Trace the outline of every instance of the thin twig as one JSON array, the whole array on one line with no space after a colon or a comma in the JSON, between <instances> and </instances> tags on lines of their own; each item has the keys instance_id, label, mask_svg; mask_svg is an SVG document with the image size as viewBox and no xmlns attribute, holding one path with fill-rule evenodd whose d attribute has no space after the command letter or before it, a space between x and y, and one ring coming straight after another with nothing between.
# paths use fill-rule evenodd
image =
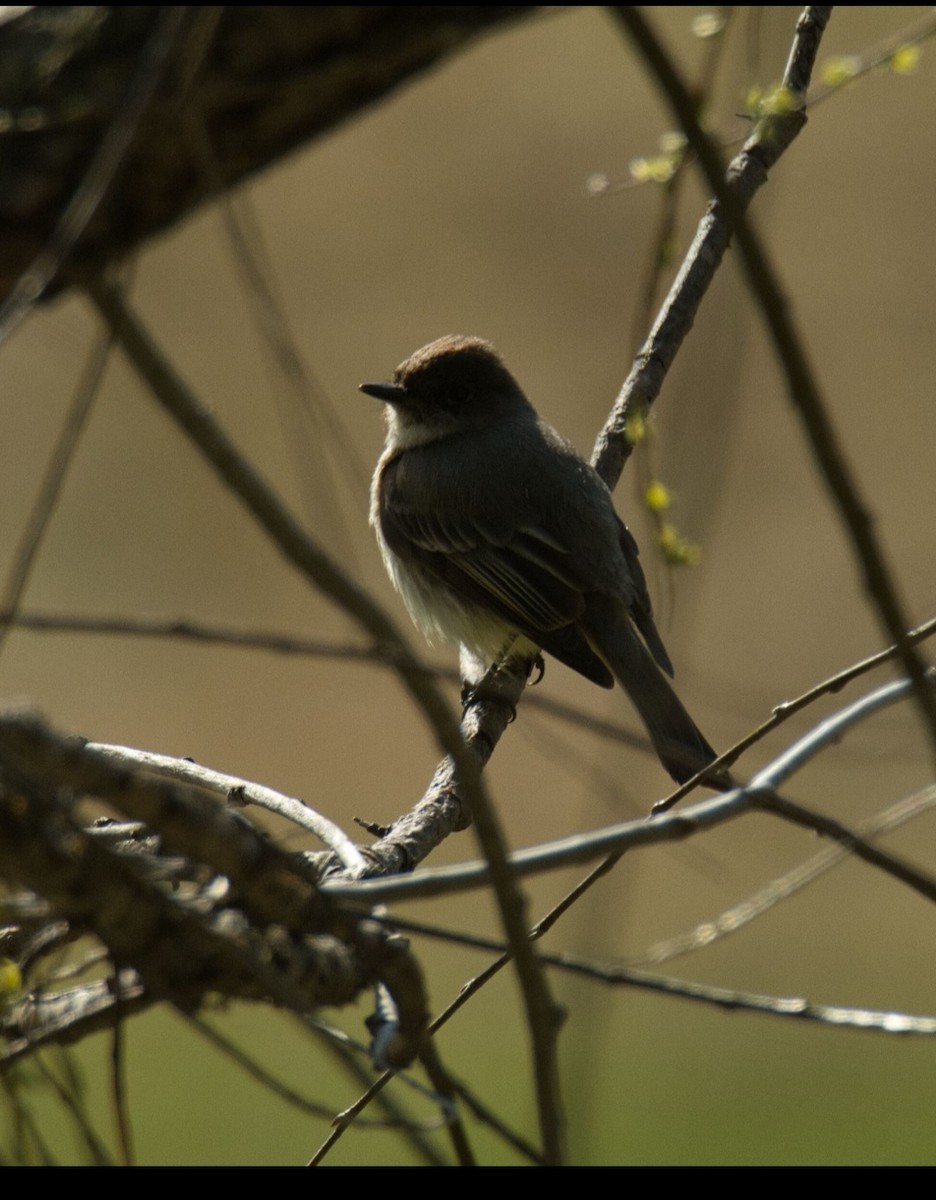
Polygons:
<instances>
[{"instance_id":1,"label":"thin twig","mask_svg":"<svg viewBox=\"0 0 936 1200\"><path fill-rule=\"evenodd\" d=\"M397 655L381 645L363 646L342 642L305 638L274 631L243 630L179 618L158 619L129 616L56 615L30 612L19 612L7 618L0 612L0 630L6 625L33 633L78 634L173 639L288 655L357 661L393 668ZM562 702L533 689L526 689L524 704L586 729L594 735L654 754L651 744L646 736L615 722L599 718L584 709ZM455 668L439 665L425 668L437 679L459 684L462 678Z\"/></svg>"},{"instance_id":2,"label":"thin twig","mask_svg":"<svg viewBox=\"0 0 936 1200\"><path fill-rule=\"evenodd\" d=\"M620 823L583 835L576 835L511 855L510 868L519 875L532 874L590 860L605 854L686 838L750 812L752 806L771 804L769 794L795 770L799 770L821 749L839 740L849 728L910 694L910 681L902 679L875 690L822 723L764 768L749 785L661 816ZM407 877L345 884L339 882L323 884L323 890L340 898L356 897L369 903L407 900L450 893L484 886L488 873L484 863L477 862L441 868L427 869ZM872 849L875 864L930 899L936 899L936 882L894 856ZM841 826L827 827L817 813L812 826L817 832L840 839L846 836L855 847L863 843L858 834ZM775 814L801 824L806 810L777 804ZM936 673L929 678L936 685Z\"/></svg>"},{"instance_id":3,"label":"thin twig","mask_svg":"<svg viewBox=\"0 0 936 1200\"><path fill-rule=\"evenodd\" d=\"M392 1071L385 1071L351 1106L336 1117L335 1126L309 1164L316 1165L323 1160L331 1148L352 1125L367 1105L378 1096L395 1075ZM429 1024L429 1033L432 1037L444 1025L467 1003L470 998L511 962L510 952L502 952L499 957L482 972L461 987L456 998ZM530 941L541 938L581 895L588 888L610 870L621 855L611 855L535 925L530 932ZM543 1157L515 1133L506 1130L500 1121L496 1128L504 1137L532 1161L543 1163Z\"/></svg>"},{"instance_id":4,"label":"thin twig","mask_svg":"<svg viewBox=\"0 0 936 1200\"><path fill-rule=\"evenodd\" d=\"M74 455L108 361L112 342L111 336L106 333L98 337L92 347L34 502L13 557L13 563L0 603L0 651L4 644L10 628L17 623L19 605L29 579L38 551L55 510L68 468Z\"/></svg>"},{"instance_id":5,"label":"thin twig","mask_svg":"<svg viewBox=\"0 0 936 1200\"><path fill-rule=\"evenodd\" d=\"M239 1066L245 1073L284 1102L309 1115L331 1121L334 1114L334 1106L316 1102L302 1095L272 1074L258 1061L200 1017L186 1013L180 1013L198 1033ZM398 1119L387 1118L365 1119L357 1124L359 1128L383 1129L399 1127L403 1123Z\"/></svg>"},{"instance_id":6,"label":"thin twig","mask_svg":"<svg viewBox=\"0 0 936 1200\"><path fill-rule=\"evenodd\" d=\"M373 1076L373 1060L368 1052L342 1031L326 1026L317 1016L302 1014L297 1017L304 1028L318 1039L319 1043L351 1077L356 1086L368 1090ZM445 1160L426 1135L422 1124L408 1115L394 1097L380 1094L376 1097L386 1113L390 1125L406 1136L408 1143L428 1165L445 1166ZM426 1091L408 1074L396 1071L385 1073L388 1083L391 1078L399 1079L424 1096ZM332 1116L333 1125L341 1116Z\"/></svg>"},{"instance_id":7,"label":"thin twig","mask_svg":"<svg viewBox=\"0 0 936 1200\"><path fill-rule=\"evenodd\" d=\"M351 542L339 507L333 501L337 493L335 468L323 447L333 446L341 457L341 475L354 482L361 494L367 494L368 476L357 454L353 451L326 392L300 354L286 308L274 285L272 267L264 251L260 229L245 195L234 197L227 186L201 110L190 104L180 109L184 140L198 168L200 179L219 211L255 324L280 376L272 390L284 428L288 407L283 394L310 422L314 433L304 451L311 458L297 474L302 488L313 488L311 509L336 525L336 540L349 556ZM292 449L295 439L287 438L287 447Z\"/></svg>"},{"instance_id":8,"label":"thin twig","mask_svg":"<svg viewBox=\"0 0 936 1200\"><path fill-rule=\"evenodd\" d=\"M122 1162L123 1166L132 1166L135 1162L132 1128L129 1109L126 1079L125 1015L123 1009L119 971L115 971L112 979L115 998L111 1048L111 1079L112 1095Z\"/></svg>"},{"instance_id":9,"label":"thin twig","mask_svg":"<svg viewBox=\"0 0 936 1200\"><path fill-rule=\"evenodd\" d=\"M433 1087L446 1104L452 1114L446 1124L446 1128L459 1166L476 1166L476 1160L457 1106L455 1086L448 1072L443 1065L435 1042L427 1037L421 1055L421 1062Z\"/></svg>"},{"instance_id":10,"label":"thin twig","mask_svg":"<svg viewBox=\"0 0 936 1200\"><path fill-rule=\"evenodd\" d=\"M87 1114L87 1105L81 1102L73 1086L67 1086L46 1064L41 1056L36 1056L34 1063L45 1079L50 1084L73 1121L88 1152L91 1162L95 1165L113 1165L112 1157L92 1126ZM62 1061L67 1073L74 1083L74 1079L64 1051Z\"/></svg>"},{"instance_id":11,"label":"thin twig","mask_svg":"<svg viewBox=\"0 0 936 1200\"><path fill-rule=\"evenodd\" d=\"M696 234L657 318L616 400L611 413L595 444L591 462L608 485L613 488L632 449L626 433L631 414L643 414L655 401L675 356L692 326L701 303L716 274L728 246L731 232L727 222L716 212L709 211L699 224ZM785 123L780 124L766 143L749 140L730 166L736 207L746 206L767 179L767 173L793 141L805 122L805 117L792 114ZM811 53L797 77L807 74L818 48L817 39L806 44ZM634 17L634 10L614 6L610 11L626 24ZM694 102L689 98L686 103L696 124Z\"/></svg>"},{"instance_id":12,"label":"thin twig","mask_svg":"<svg viewBox=\"0 0 936 1200\"><path fill-rule=\"evenodd\" d=\"M614 11L658 82L686 134L716 200L710 218L723 226L724 238L735 237L749 285L757 300L787 383L790 398L798 413L823 480L831 493L874 608L891 641L896 644L936 754L936 695L926 682L924 665L905 635L908 625L868 508L847 462L791 314L791 307L759 236L744 215L749 196L740 190L736 159L726 174L717 148L698 122L693 99L638 9L616 5ZM818 43L831 11L826 5L805 8L797 25L797 34L784 77L784 85L800 106L790 113L780 113L762 121L738 158L764 171L762 157L784 130L798 131L806 121L802 108Z\"/></svg>"},{"instance_id":13,"label":"thin twig","mask_svg":"<svg viewBox=\"0 0 936 1200\"><path fill-rule=\"evenodd\" d=\"M749 785L750 790L775 789L780 786L817 754L829 746L836 743L848 729L910 694L912 686L909 680L903 678L878 687L822 721L758 772ZM928 686L936 689L936 669L932 669L924 676Z\"/></svg>"},{"instance_id":14,"label":"thin twig","mask_svg":"<svg viewBox=\"0 0 936 1200\"><path fill-rule=\"evenodd\" d=\"M541 961L551 967L607 984L634 987L726 1008L758 1012L774 1016L809 1020L891 1034L912 1034L936 1037L936 1016L818 1004L801 997L781 997L718 987L654 974L628 964L601 964L569 954L541 952ZM452 931L415 922L399 922L398 928L441 940L452 940ZM458 942L479 950L503 953L504 947L494 939L471 934L457 935ZM486 981L489 972L501 965L500 958L480 977Z\"/></svg>"},{"instance_id":15,"label":"thin twig","mask_svg":"<svg viewBox=\"0 0 936 1200\"><path fill-rule=\"evenodd\" d=\"M0 616L0 624L38 633L85 634L186 640L280 654L354 660L392 667L396 657L379 646L363 647L352 644L303 638L273 631L243 630L173 618L163 620L135 617L65 616L20 612L13 617ZM897 658L900 650L893 646L870 656L824 680L795 699L778 704L769 718L719 756L718 765L733 765L743 753L783 723L825 695L834 694L859 677ZM588 711L529 688L524 693L524 705L587 730L592 735L654 754L648 737L617 722L603 719ZM653 813L664 812L694 789L691 781L654 805ZM915 644L936 635L936 617L908 632L907 639ZM461 682L457 669L437 665L431 669L436 678L455 683Z\"/></svg>"},{"instance_id":16,"label":"thin twig","mask_svg":"<svg viewBox=\"0 0 936 1200\"><path fill-rule=\"evenodd\" d=\"M357 847L340 828L302 801L279 793L265 786L209 769L191 761L115 745L90 743L86 748L119 766L146 776L184 784L239 804L252 804L279 815L314 834L339 857L348 873L354 878L367 870L368 862Z\"/></svg>"},{"instance_id":17,"label":"thin twig","mask_svg":"<svg viewBox=\"0 0 936 1200\"><path fill-rule=\"evenodd\" d=\"M849 69L846 82L820 86L809 93L809 109L813 108L826 100L832 95L842 91L843 87L877 68L890 62L898 51L921 43L936 36L936 20L930 14L878 42L856 55L848 55Z\"/></svg>"},{"instance_id":18,"label":"thin twig","mask_svg":"<svg viewBox=\"0 0 936 1200\"><path fill-rule=\"evenodd\" d=\"M658 941L641 954L628 959L629 965L655 966L708 946L720 939L736 932L818 878L827 871L848 858L851 847L842 843L825 847L809 859L769 883L716 917L700 922L693 930ZM928 811L936 804L936 785L932 785L920 792L890 807L873 819L861 824L857 831L863 839L868 840L890 831Z\"/></svg>"},{"instance_id":19,"label":"thin twig","mask_svg":"<svg viewBox=\"0 0 936 1200\"><path fill-rule=\"evenodd\" d=\"M830 84L821 83L810 87L806 107L810 112L833 97L839 95L855 81L879 68L889 64L897 52L905 48L918 45L936 36L936 21L930 14L858 52L844 56L847 76ZM588 190L593 197L602 198L650 186L658 186L652 177L630 175L627 179L612 180L600 173L589 179ZM719 147L726 149L746 140L749 123L745 117L745 133L734 135L726 133L718 138ZM681 163L677 175L681 173L682 167L692 159L691 153Z\"/></svg>"},{"instance_id":20,"label":"thin twig","mask_svg":"<svg viewBox=\"0 0 936 1200\"><path fill-rule=\"evenodd\" d=\"M900 1035L936 1036L936 1016L818 1004L801 997L782 997L722 988L645 973L629 967L606 967L564 956L543 955L543 960L552 966L605 983L634 987L658 993L706 1003L723 1009L747 1011L783 1018L812 1021L825 1025L844 1026L863 1031Z\"/></svg>"},{"instance_id":21,"label":"thin twig","mask_svg":"<svg viewBox=\"0 0 936 1200\"><path fill-rule=\"evenodd\" d=\"M871 656L832 676L791 701L783 702L775 707L771 717L727 750L716 760L715 767L732 765L741 754L776 728L823 696L837 693L858 677L898 657L901 649L894 645L887 649ZM667 811L686 795L693 785L691 781L653 806L653 815ZM936 619L932 619L906 634L908 641L914 644L932 636L936 631Z\"/></svg>"}]
</instances>

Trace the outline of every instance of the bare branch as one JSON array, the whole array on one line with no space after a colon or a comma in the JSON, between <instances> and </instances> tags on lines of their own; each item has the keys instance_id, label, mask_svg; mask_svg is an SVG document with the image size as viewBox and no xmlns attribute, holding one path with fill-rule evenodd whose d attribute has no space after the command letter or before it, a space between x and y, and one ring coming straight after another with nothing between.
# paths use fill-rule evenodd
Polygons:
<instances>
[{"instance_id":1,"label":"bare branch","mask_svg":"<svg viewBox=\"0 0 936 1200\"><path fill-rule=\"evenodd\" d=\"M112 340L108 334L103 334L92 349L43 478L31 513L21 534L12 565L0 602L0 652L3 647L10 627L17 622L19 606L40 546L56 506L68 467L76 450L90 410L98 393L98 388L109 358Z\"/></svg>"},{"instance_id":2,"label":"bare branch","mask_svg":"<svg viewBox=\"0 0 936 1200\"><path fill-rule=\"evenodd\" d=\"M40 892L57 915L100 937L118 963L134 965L149 991L186 1009L198 1007L207 991L253 998L269 997L299 1013L323 1005L348 1003L371 981L383 981L399 1009L399 1032L386 1054L391 1063L409 1062L417 1051L428 1018L422 975L401 941L360 915L346 912L321 895L303 873L300 861L275 847L237 813L230 812L192 786L135 773L83 745L59 739L34 718L9 713L0 720L0 761L6 786L0 790L0 864L3 874ZM211 876L196 891L167 892L158 874L148 870L145 859L94 838L74 820L72 796L94 795L158 832L166 848L208 865L223 878L216 887Z\"/></svg>"},{"instance_id":3,"label":"bare branch","mask_svg":"<svg viewBox=\"0 0 936 1200\"><path fill-rule=\"evenodd\" d=\"M239 804L252 804L279 815L312 833L334 852L352 878L361 876L367 871L368 863L360 851L336 825L301 801L284 795L264 786L203 767L188 760L112 745L89 743L87 748L116 764L135 771L139 775L183 783L216 796L222 800Z\"/></svg>"},{"instance_id":4,"label":"bare branch","mask_svg":"<svg viewBox=\"0 0 936 1200\"><path fill-rule=\"evenodd\" d=\"M66 254L78 271L98 270L194 212L214 191L181 135L187 112L195 111L206 128L218 159L219 187L230 189L363 110L420 73L459 53L489 30L537 17L543 10L527 6L320 6L121 6L63 7L35 6L0 28L0 57L17 68L8 72L3 100L5 153L0 169L0 297L16 286L29 303L51 282L64 287L75 279L55 276Z\"/></svg>"},{"instance_id":5,"label":"bare branch","mask_svg":"<svg viewBox=\"0 0 936 1200\"><path fill-rule=\"evenodd\" d=\"M716 917L702 922L686 933L657 942L643 953L628 960L634 965L658 965L707 946L739 930L849 857L851 845L841 842L839 844L825 847L813 856ZM857 832L866 841L894 829L936 806L936 785L932 785L921 792L890 807L878 816L860 825Z\"/></svg>"},{"instance_id":6,"label":"bare branch","mask_svg":"<svg viewBox=\"0 0 936 1200\"><path fill-rule=\"evenodd\" d=\"M632 448L626 434L629 416L646 412L659 394L664 379L682 343L694 323L695 316L728 247L733 228L716 207L711 205L700 225L661 310L615 402L612 412L593 449L592 463L610 488L615 486ZM767 179L767 174L805 125L805 115L797 109L772 128L770 138L751 136L728 168L734 207L742 212ZM827 15L810 27L816 36L804 40L798 28L791 53L787 81L794 90L807 84ZM677 112L678 120L697 126L696 101L680 83L681 105ZM633 37L633 26L647 27L635 9L615 5L611 10ZM721 166L717 188L709 182L718 198L726 187ZM661 50L657 49L657 58L665 60ZM641 53L650 53L640 44Z\"/></svg>"},{"instance_id":7,"label":"bare branch","mask_svg":"<svg viewBox=\"0 0 936 1200\"><path fill-rule=\"evenodd\" d=\"M859 1030L899 1035L936 1036L936 1016L818 1004L802 997L779 997L729 989L659 976L627 967L606 967L576 960L570 956L561 955L553 956L544 955L544 960L552 965L606 983L633 987L702 1002L724 1009L757 1012L776 1017L815 1022L826 1025L845 1026Z\"/></svg>"},{"instance_id":8,"label":"bare branch","mask_svg":"<svg viewBox=\"0 0 936 1200\"><path fill-rule=\"evenodd\" d=\"M687 838L741 816L759 805L796 824L805 824L820 833L847 843L854 851L932 900L936 900L936 881L900 860L866 845L858 834L775 795L774 789L827 745L838 741L849 728L910 694L910 681L899 680L880 688L834 715L793 745L756 776L749 785L661 816L618 824L587 834L574 836L511 855L510 866L520 876L593 860L610 852L621 853L629 849ZM379 880L367 880L352 884L326 883L323 890L342 899L357 896L370 902L400 901L455 892L484 886L487 880L487 866L478 862L442 868L426 869L408 877ZM936 686L936 672L928 677Z\"/></svg>"},{"instance_id":9,"label":"bare branch","mask_svg":"<svg viewBox=\"0 0 936 1200\"><path fill-rule=\"evenodd\" d=\"M908 626L868 509L846 460L791 314L791 306L760 239L744 215L749 198L743 165L732 163L726 176L718 151L699 123L693 99L637 9L618 6L614 11L643 55L680 122L716 199L706 220L721 227L721 253L732 235L736 238L750 287L759 304L786 380L791 401L798 412L823 479L835 501L874 608L891 641L896 644L936 755L936 695L926 682L924 665L905 636ZM761 122L740 155L754 172L764 172L775 159L775 143L793 137L806 122L803 106L816 50L831 9L814 5L802 11L784 82L796 104L792 109L771 114Z\"/></svg>"},{"instance_id":10,"label":"bare branch","mask_svg":"<svg viewBox=\"0 0 936 1200\"><path fill-rule=\"evenodd\" d=\"M792 701L783 702L776 706L770 718L732 746L719 757L716 765L730 765L736 762L741 754L791 717L805 709L824 695L836 694L849 683L866 673L900 656L900 648L895 645L863 660L827 679ZM691 790L691 781L654 805L652 811L656 815L671 808ZM907 641L915 644L928 638L936 632L936 618L907 633Z\"/></svg>"}]
</instances>

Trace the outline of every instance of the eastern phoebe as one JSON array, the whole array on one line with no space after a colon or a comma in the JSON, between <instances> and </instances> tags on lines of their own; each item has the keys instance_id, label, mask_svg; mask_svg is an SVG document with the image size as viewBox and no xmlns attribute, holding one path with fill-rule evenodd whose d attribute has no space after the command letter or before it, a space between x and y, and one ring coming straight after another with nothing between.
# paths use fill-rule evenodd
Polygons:
<instances>
[{"instance_id":1,"label":"eastern phoebe","mask_svg":"<svg viewBox=\"0 0 936 1200\"><path fill-rule=\"evenodd\" d=\"M614 511L611 493L596 473L552 427L540 419L492 346L478 337L446 336L417 351L397 368L390 383L362 384L360 390L387 403L387 441L372 482L370 516L388 573L414 621L431 643L443 639L460 646L477 664L491 665L507 653L532 656L541 648L603 688L619 681L638 710L662 764L677 782L683 783L717 757L664 677L674 672L656 627L635 540Z\"/></svg>"}]
</instances>

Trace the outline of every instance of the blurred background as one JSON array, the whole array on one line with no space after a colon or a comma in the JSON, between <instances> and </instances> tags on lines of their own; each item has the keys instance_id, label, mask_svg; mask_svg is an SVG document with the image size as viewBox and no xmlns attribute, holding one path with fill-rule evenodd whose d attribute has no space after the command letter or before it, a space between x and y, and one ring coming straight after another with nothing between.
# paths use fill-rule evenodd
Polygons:
<instances>
[{"instance_id":1,"label":"blurred background","mask_svg":"<svg viewBox=\"0 0 936 1200\"><path fill-rule=\"evenodd\" d=\"M235 192L232 200L334 421L309 421L262 332L223 208L212 205L141 253L133 270L132 301L175 366L321 542L410 630L367 527L367 484L383 440L382 413L356 384L385 378L415 348L447 332L492 339L536 407L587 456L631 363L663 193L656 184L624 187L634 158L654 155L672 122L641 64L606 12L574 7L501 29ZM674 571L661 560L629 466L615 498L638 541L681 697L717 749L737 741L781 703L887 644L731 253L655 407L650 468L675 494L671 519L702 551L697 567ZM751 209L778 271L912 624L936 608L933 287L936 271L933 48L926 46L914 72L873 71L821 102ZM924 1162L935 1159L936 1045L738 1014L555 975L555 991L570 1013L561 1041L570 1158L579 1163ZM387 824L422 795L439 758L431 736L389 671L337 658L299 658L177 641L12 630L0 658L0 696L28 700L63 731L179 756L300 796L353 834L353 816ZM26 613L174 618L353 643L356 630L287 566L149 398L120 354L114 353L22 604ZM720 986L877 1009L932 1012L932 914L920 897L858 862L847 862L742 931L663 970ZM128 1026L129 1090L141 1162L303 1162L328 1128L274 1099L168 1011L155 1010ZM814 836L757 815L682 844L630 853L551 933L548 948L611 961L715 918L822 848ZM645 814L670 785L655 759L524 705L486 773L514 848ZM0 562L9 563L99 322L88 301L73 293L35 311L0 352ZM902 704L863 725L792 781L791 796L854 826L930 782L933 768L916 713ZM526 1038L514 981L505 971L446 1027L439 1044L446 1065L531 1138L537 1135ZM733 13L708 119L727 138L743 136L745 93L781 78L798 9L775 7ZM264 1007L236 1006L211 1018L290 1082L340 1111L358 1091L291 1022ZM922 8L845 7L835 10L819 58L860 54L921 17ZM552 662L538 692L637 731L637 721L619 690L605 693ZM436 1011L488 957L416 939ZM746 778L816 721L891 675L880 671L782 727L738 764ZM499 923L487 896L400 907L401 915L498 936ZM692 31L701 8L646 9L691 79L709 48ZM351 1131L328 1162L415 1162L395 1133ZM108 1137L108 1038L97 1035L76 1051L100 1127ZM924 814L884 843L925 868L933 863L933 818ZM702 215L706 198L690 174L680 195L676 264ZM583 872L569 870L529 881L530 915L541 916ZM67 1161L73 1152L51 1096L39 1091L50 1140ZM442 846L432 864L473 859L476 845L468 832ZM492 1134L472 1128L481 1161L516 1161ZM327 1016L363 1040L366 1007ZM452 667L455 653L438 650L428 660Z\"/></svg>"}]
</instances>

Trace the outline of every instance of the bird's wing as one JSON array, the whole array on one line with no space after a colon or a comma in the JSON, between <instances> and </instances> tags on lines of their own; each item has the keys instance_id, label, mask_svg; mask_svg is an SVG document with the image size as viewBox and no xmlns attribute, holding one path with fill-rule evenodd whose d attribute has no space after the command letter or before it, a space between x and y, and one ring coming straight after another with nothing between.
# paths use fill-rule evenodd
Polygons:
<instances>
[{"instance_id":1,"label":"bird's wing","mask_svg":"<svg viewBox=\"0 0 936 1200\"><path fill-rule=\"evenodd\" d=\"M636 542L624 523L618 518L619 543L626 562L633 590L633 596L629 608L630 614L658 666L672 678L674 672L672 664L655 625L647 584L639 558L639 550Z\"/></svg>"},{"instance_id":2,"label":"bird's wing","mask_svg":"<svg viewBox=\"0 0 936 1200\"><path fill-rule=\"evenodd\" d=\"M512 531L508 537L501 528L496 536L463 514L442 511L418 512L390 503L381 505L381 527L389 547L405 561L414 561L434 571L458 591L464 591L464 581L472 581L471 598L478 599L480 595L525 631L542 633L577 621L585 608L582 593L564 569L563 552L541 531L531 527Z\"/></svg>"},{"instance_id":3,"label":"bird's wing","mask_svg":"<svg viewBox=\"0 0 936 1200\"><path fill-rule=\"evenodd\" d=\"M392 463L384 476L379 513L382 534L389 548L403 561L417 564L434 574L460 596L491 611L543 649L602 686L611 686L612 678L603 662L596 656L578 625L585 609L585 595L572 569L572 556L554 537L533 522L515 526L503 513L485 521L469 508L457 511L437 505L414 509L394 485Z\"/></svg>"}]
</instances>

